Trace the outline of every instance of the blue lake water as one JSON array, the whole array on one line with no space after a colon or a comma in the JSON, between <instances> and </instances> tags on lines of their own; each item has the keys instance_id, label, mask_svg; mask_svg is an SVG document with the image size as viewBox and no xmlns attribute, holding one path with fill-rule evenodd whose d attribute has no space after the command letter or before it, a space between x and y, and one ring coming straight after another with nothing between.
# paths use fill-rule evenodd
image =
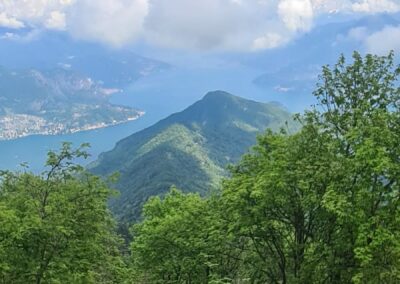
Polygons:
<instances>
[{"instance_id":1,"label":"blue lake water","mask_svg":"<svg viewBox=\"0 0 400 284\"><path fill-rule=\"evenodd\" d=\"M207 92L215 90L224 90L243 97L265 102L276 101L281 103L293 112L299 112L312 103L312 95L276 93L258 88L251 82L262 72L257 70L249 70L242 67L231 67L227 68L201 69L173 69L141 79L121 93L114 96L111 100L114 103L132 106L143 110L147 113L138 120L102 129L77 133L68 135L44 136L31 136L10 141L0 141L0 169L17 169L22 162L28 163L33 171L41 170L48 150L58 149L61 143L65 141L72 142L75 146L87 142L91 144L91 160L95 159L101 152L111 150L117 141L151 125L172 113L180 111L203 97Z\"/></svg>"}]
</instances>

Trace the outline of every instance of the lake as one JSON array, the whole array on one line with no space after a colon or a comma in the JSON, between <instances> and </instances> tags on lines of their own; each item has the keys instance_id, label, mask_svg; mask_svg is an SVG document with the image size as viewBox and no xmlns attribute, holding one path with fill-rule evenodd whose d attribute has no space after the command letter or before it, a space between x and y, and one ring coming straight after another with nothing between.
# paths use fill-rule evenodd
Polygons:
<instances>
[{"instance_id":1,"label":"lake","mask_svg":"<svg viewBox=\"0 0 400 284\"><path fill-rule=\"evenodd\" d=\"M19 168L19 164L24 162L28 163L33 171L41 170L48 150L54 150L59 148L62 142L66 141L71 142L76 146L87 142L91 144L90 154L92 158L88 161L94 160L101 152L111 150L119 140L145 128L173 113L180 111L203 97L207 92L215 90L223 90L239 96L264 102L275 101L281 103L293 112L300 112L314 101L311 95L287 93L278 93L261 89L252 83L253 79L260 74L261 70L250 70L239 66L237 67L193 69L187 68L177 68L143 78L130 86L122 93L114 95L111 100L113 103L127 105L143 110L147 113L138 120L106 128L95 130L65 135L47 136L31 136L14 140L0 142L0 169L7 169L14 170Z\"/></svg>"}]
</instances>

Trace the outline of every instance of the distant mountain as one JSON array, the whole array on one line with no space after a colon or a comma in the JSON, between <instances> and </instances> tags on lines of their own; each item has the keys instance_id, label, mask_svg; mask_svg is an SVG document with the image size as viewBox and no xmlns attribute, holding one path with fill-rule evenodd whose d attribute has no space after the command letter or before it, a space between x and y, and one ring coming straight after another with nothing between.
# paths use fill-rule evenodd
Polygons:
<instances>
[{"instance_id":1,"label":"distant mountain","mask_svg":"<svg viewBox=\"0 0 400 284\"><path fill-rule=\"evenodd\" d=\"M246 150L256 142L256 135L268 128L277 129L284 125L285 121L291 121L291 115L278 104L267 104L244 99L222 91L210 92L201 100L179 113L174 114L152 126L133 135L117 143L116 147L111 151L100 155L99 160L89 167L92 172L99 175L106 176L116 172L120 172L120 177L117 187L121 193L120 197L112 201L112 208L119 218L126 220L130 220L139 216L142 204L152 195L165 194L173 184L183 190L204 193L217 186L222 177L226 175L226 165L237 161Z\"/></svg>"},{"instance_id":2,"label":"distant mountain","mask_svg":"<svg viewBox=\"0 0 400 284\"><path fill-rule=\"evenodd\" d=\"M140 56L127 49L112 49L98 44L74 40L65 33L49 32L34 32L28 29L12 30L0 28L0 94L0 140L18 138L34 134L49 134L72 133L78 131L99 128L124 122L138 118L142 113L130 107L113 105L108 102L111 95L123 91L139 79L170 68L170 64Z\"/></svg>"},{"instance_id":3,"label":"distant mountain","mask_svg":"<svg viewBox=\"0 0 400 284\"><path fill-rule=\"evenodd\" d=\"M108 88L118 88L122 89L142 77L168 69L170 65L163 62L138 55L127 49L114 49L94 43L78 41L71 38L67 34L54 32L43 32L36 35L29 31L8 31L0 29L0 61L3 66L13 69L27 69L32 68L40 70L46 70L60 68L84 75L96 81L100 81Z\"/></svg>"},{"instance_id":4,"label":"distant mountain","mask_svg":"<svg viewBox=\"0 0 400 284\"><path fill-rule=\"evenodd\" d=\"M123 106L113 105L108 102L109 96L117 90L105 88L88 77L82 76L70 71L59 69L43 72L34 69L24 70L9 70L5 68L0 68L0 140L17 138L34 134L54 134L67 133L104 127L135 119L139 117L142 113L132 108Z\"/></svg>"},{"instance_id":5,"label":"distant mountain","mask_svg":"<svg viewBox=\"0 0 400 284\"><path fill-rule=\"evenodd\" d=\"M381 30L387 26L400 26L400 13L396 14L379 14L337 22L331 22L317 27L290 43L285 47L269 51L261 52L248 59L247 63L253 66L264 69L265 73L255 78L254 82L259 86L271 92L280 93L289 93L297 97L302 96L303 98L309 95L314 88L323 65L336 63L340 54L350 57L354 50L361 52L365 52L366 48L363 41L365 37Z\"/></svg>"}]
</instances>

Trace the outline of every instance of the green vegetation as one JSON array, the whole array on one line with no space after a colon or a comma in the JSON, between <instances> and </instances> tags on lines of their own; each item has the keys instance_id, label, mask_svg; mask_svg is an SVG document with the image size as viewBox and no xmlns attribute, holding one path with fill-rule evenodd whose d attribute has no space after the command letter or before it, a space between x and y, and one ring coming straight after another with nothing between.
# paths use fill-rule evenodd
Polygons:
<instances>
[{"instance_id":1,"label":"green vegetation","mask_svg":"<svg viewBox=\"0 0 400 284\"><path fill-rule=\"evenodd\" d=\"M123 283L127 270L119 251L121 242L114 231L115 225L107 208L107 200L110 196L111 192L100 179L85 172L78 166L71 163L73 159L88 155L82 149L72 150L69 144L64 144L60 153L49 152L47 165L49 170L40 175L34 175L26 172L22 173L3 172L1 176L0 198L0 283L8 284L15 283Z\"/></svg>"},{"instance_id":2,"label":"green vegetation","mask_svg":"<svg viewBox=\"0 0 400 284\"><path fill-rule=\"evenodd\" d=\"M320 104L296 118L302 126L301 130L293 134L284 129L279 132L268 130L258 138L257 143L231 170L222 183L222 189L204 197L197 193L185 193L174 188L164 196L151 197L144 206L143 219L132 226L132 240L129 251L115 232L115 224L105 204L112 193L101 179L86 172L71 161L87 155L84 149L72 150L69 144L65 144L59 153L50 152L48 162L49 170L38 176L28 173L3 173L0 186L0 283L219 283L400 283L400 107L399 68L393 65L393 54L383 57L354 53L352 64L347 64L342 56L334 67L324 67L315 95ZM125 151L126 156L136 152L144 156L167 153L156 161L163 166L171 166L179 178L186 174L186 180L199 178L191 168L174 166L189 151L195 152L191 157L220 166L216 159L204 157L204 149L218 149L200 147L201 143L215 143L223 141L216 135L205 142L204 132L217 130L202 127L186 117L202 117L205 126L210 122L206 113L199 106L209 100L235 101L240 99L224 94L207 96L191 109L161 122L155 126L159 131L149 128L136 137L138 146L132 150L122 147L130 144L132 137L120 143L114 151ZM251 131L255 125L236 117L234 124ZM169 140L183 142L170 149ZM119 163L110 156L108 162L114 167ZM225 144L217 150L229 151ZM164 163L172 155L174 163ZM195 129L203 131L193 135Z\"/></svg>"},{"instance_id":3,"label":"green vegetation","mask_svg":"<svg viewBox=\"0 0 400 284\"><path fill-rule=\"evenodd\" d=\"M107 176L115 172L120 172L120 178L116 186L121 193L119 197L112 200L111 205L112 210L120 220L128 222L138 219L143 205L150 196L162 195L168 192L172 185L190 192L198 192L203 195L218 188L222 177L227 176L226 165L237 162L242 154L255 143L257 134L264 132L267 127L277 130L287 121L291 120L291 115L277 104L265 104L243 99L221 91L216 91L208 94L202 99L182 112L172 115L149 128L139 132L119 142L114 150L102 155L96 163L91 166L90 170L95 174Z\"/></svg>"},{"instance_id":4,"label":"green vegetation","mask_svg":"<svg viewBox=\"0 0 400 284\"><path fill-rule=\"evenodd\" d=\"M367 56L363 58L355 52L353 63L347 66L343 57L332 69L325 67L315 94L321 104L297 118L303 127L299 133L290 135L284 131L277 133L269 131L258 139L257 146L230 170L232 176L224 181L221 195L203 199L193 194L185 195L174 190L162 200L153 197L145 206L143 221L134 227L134 239L132 245L132 255L137 282L156 283L400 283L400 191L400 145L400 90L397 85L400 68L393 67L393 53L387 57Z\"/></svg>"}]
</instances>

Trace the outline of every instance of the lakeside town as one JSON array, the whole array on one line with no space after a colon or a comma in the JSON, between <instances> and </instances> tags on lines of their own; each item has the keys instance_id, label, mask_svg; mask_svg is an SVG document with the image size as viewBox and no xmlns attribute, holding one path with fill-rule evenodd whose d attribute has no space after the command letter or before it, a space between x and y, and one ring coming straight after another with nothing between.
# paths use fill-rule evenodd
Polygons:
<instances>
[{"instance_id":1,"label":"lakeside town","mask_svg":"<svg viewBox=\"0 0 400 284\"><path fill-rule=\"evenodd\" d=\"M136 115L130 115L123 119L113 119L108 122L104 122L86 123L77 121L74 123L69 123L58 121L50 121L38 116L25 114L13 114L2 116L0 116L0 141L5 140L11 140L32 135L53 135L73 133L103 128L120 124L135 120L146 114L142 111L137 111Z\"/></svg>"}]
</instances>

